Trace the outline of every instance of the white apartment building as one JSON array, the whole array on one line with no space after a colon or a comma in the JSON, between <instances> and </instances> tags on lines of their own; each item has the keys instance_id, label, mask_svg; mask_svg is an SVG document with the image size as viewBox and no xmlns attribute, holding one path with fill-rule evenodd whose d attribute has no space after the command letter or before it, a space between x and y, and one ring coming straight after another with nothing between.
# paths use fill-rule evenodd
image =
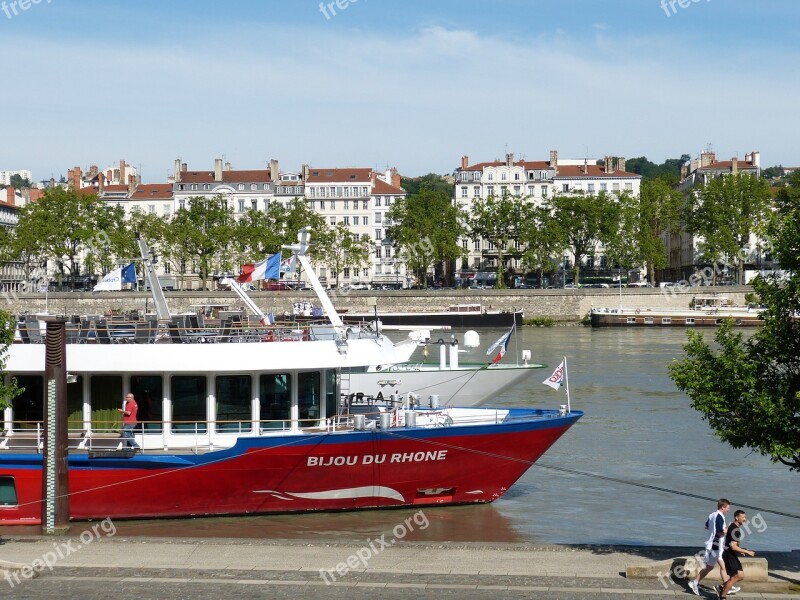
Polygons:
<instances>
[{"instance_id":1,"label":"white apartment building","mask_svg":"<svg viewBox=\"0 0 800 600\"><path fill-rule=\"evenodd\" d=\"M761 176L760 152L756 151L746 154L743 160L733 156L729 161L719 161L713 151L708 150L681 166L681 180L677 187L687 197L697 188L703 186L713 179L739 173L745 173L757 177ZM687 232L684 226L676 234L665 233L663 237L668 253L668 266L663 273L663 280L668 281L677 281L686 280L705 265L701 263L699 246L704 242L703 237ZM771 270L779 266L769 253L762 251L764 240L759 240L755 235L751 235L750 246L753 252L749 262L753 270Z\"/></svg>"},{"instance_id":2,"label":"white apartment building","mask_svg":"<svg viewBox=\"0 0 800 600\"><path fill-rule=\"evenodd\" d=\"M11 178L15 175L19 175L23 179L33 182L31 170L0 170L0 185L9 186L11 185Z\"/></svg>"},{"instance_id":3,"label":"white apartment building","mask_svg":"<svg viewBox=\"0 0 800 600\"><path fill-rule=\"evenodd\" d=\"M507 195L518 196L540 207L556 193L583 193L591 195L605 192L619 195L622 191L638 198L642 176L625 171L625 158L619 158L615 166L612 156L605 157L603 165L598 165L594 158L574 159L559 159L557 151L552 150L548 161L514 160L514 154L507 154L505 161L484 162L470 165L468 156L461 157L461 167L454 172L455 186L455 203L468 214L475 199ZM492 244L485 240L461 239L462 247L468 251L468 267L470 271L488 273L496 270L497 251ZM519 258L511 257L506 265L518 272L523 268Z\"/></svg>"},{"instance_id":4,"label":"white apartment building","mask_svg":"<svg viewBox=\"0 0 800 600\"><path fill-rule=\"evenodd\" d=\"M280 181L278 161L272 160L267 168L252 170L233 170L229 162L223 163L223 159L215 159L214 170L189 171L187 164L177 159L172 179L174 199L173 212L188 207L189 198L198 196L211 198L219 194L226 198L228 205L236 215L241 215L249 208L266 211L276 195L276 187L291 189L291 194L280 194L285 198L303 197L302 182L289 186Z\"/></svg>"},{"instance_id":5,"label":"white apartment building","mask_svg":"<svg viewBox=\"0 0 800 600\"><path fill-rule=\"evenodd\" d=\"M404 267L396 263L391 244L386 235L387 220L384 215L398 199L406 197L405 191L399 187L399 177L395 169L379 175L369 168L328 168L304 167L305 196L308 207L322 216L331 227L343 222L355 236L373 241L372 264L359 268L345 269L339 278L340 285L364 284L377 285L401 285L406 277ZM324 266L314 266L320 280L330 284L335 280Z\"/></svg>"}]
</instances>

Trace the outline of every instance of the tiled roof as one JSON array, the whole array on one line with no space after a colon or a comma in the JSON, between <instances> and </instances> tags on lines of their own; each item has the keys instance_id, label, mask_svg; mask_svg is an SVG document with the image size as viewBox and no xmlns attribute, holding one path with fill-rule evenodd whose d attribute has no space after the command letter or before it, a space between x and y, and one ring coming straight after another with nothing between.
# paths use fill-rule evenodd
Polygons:
<instances>
[{"instance_id":1,"label":"tiled roof","mask_svg":"<svg viewBox=\"0 0 800 600\"><path fill-rule=\"evenodd\" d=\"M371 179L372 169L368 168L310 168L307 183L311 184L316 183L371 183Z\"/></svg>"},{"instance_id":2,"label":"tiled roof","mask_svg":"<svg viewBox=\"0 0 800 600\"><path fill-rule=\"evenodd\" d=\"M586 178L641 178L639 174L624 171L614 170L609 173L605 172L603 166L593 164L589 164L585 166L587 172L584 172L584 165L571 165L559 166L555 179L588 177Z\"/></svg>"},{"instance_id":3,"label":"tiled roof","mask_svg":"<svg viewBox=\"0 0 800 600\"><path fill-rule=\"evenodd\" d=\"M269 168L260 170L231 170L222 172L222 182L226 183L241 182L247 183L252 182L268 182L272 181ZM180 174L180 183L215 183L214 174L214 170L209 171L182 171Z\"/></svg>"},{"instance_id":4,"label":"tiled roof","mask_svg":"<svg viewBox=\"0 0 800 600\"><path fill-rule=\"evenodd\" d=\"M404 195L406 194L405 190L394 186L390 184L379 178L375 178L372 188L372 195L388 195L390 194L395 195Z\"/></svg>"},{"instance_id":5,"label":"tiled roof","mask_svg":"<svg viewBox=\"0 0 800 600\"><path fill-rule=\"evenodd\" d=\"M732 167L732 161L718 161L704 167L700 167L698 170L704 171L725 170L730 170ZM756 167L750 161L739 160L737 166L738 169L755 169Z\"/></svg>"},{"instance_id":6,"label":"tiled roof","mask_svg":"<svg viewBox=\"0 0 800 600\"><path fill-rule=\"evenodd\" d=\"M521 160L511 164L514 166L521 167L525 169L536 169L538 170L550 168L550 163L547 161L526 161ZM469 166L464 169L460 169L463 171L481 171L488 167L498 167L507 165L504 161L495 161L493 162L484 162Z\"/></svg>"},{"instance_id":7,"label":"tiled roof","mask_svg":"<svg viewBox=\"0 0 800 600\"><path fill-rule=\"evenodd\" d=\"M132 200L163 199L173 199L173 185L168 183L166 184L162 183L160 184L142 184L138 186L134 193L130 198Z\"/></svg>"}]
</instances>

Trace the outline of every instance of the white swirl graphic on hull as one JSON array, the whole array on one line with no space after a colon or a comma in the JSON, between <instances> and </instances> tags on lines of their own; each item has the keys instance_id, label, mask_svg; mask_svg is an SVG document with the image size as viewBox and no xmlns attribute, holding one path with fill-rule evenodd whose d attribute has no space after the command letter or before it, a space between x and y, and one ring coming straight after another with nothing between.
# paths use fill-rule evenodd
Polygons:
<instances>
[{"instance_id":1,"label":"white swirl graphic on hull","mask_svg":"<svg viewBox=\"0 0 800 600\"><path fill-rule=\"evenodd\" d=\"M378 497L391 499L403 502L404 498L399 492L391 488L383 486L363 486L361 487L348 488L313 492L293 492L266 490L254 490L254 493L264 493L271 494L278 498L283 500L300 499L325 500L330 499L350 499L370 497Z\"/></svg>"}]
</instances>

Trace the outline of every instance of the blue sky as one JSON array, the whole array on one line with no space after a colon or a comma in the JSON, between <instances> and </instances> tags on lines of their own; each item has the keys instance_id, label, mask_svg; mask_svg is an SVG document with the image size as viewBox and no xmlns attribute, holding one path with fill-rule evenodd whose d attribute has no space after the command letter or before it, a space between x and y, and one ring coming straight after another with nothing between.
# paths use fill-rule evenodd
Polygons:
<instances>
[{"instance_id":1,"label":"blue sky","mask_svg":"<svg viewBox=\"0 0 800 600\"><path fill-rule=\"evenodd\" d=\"M194 169L212 168L214 158L223 156L237 168L259 168L275 157L285 170L298 170L301 165L396 167L405 175L452 172L466 153L472 163L501 157L507 151L534 160L546 160L552 148L562 157L645 156L657 162L686 153L696 155L709 144L722 160L759 149L764 164L800 165L800 120L797 116L800 3L795 0L674 0L674 10L660 0L348 0L321 11L319 0L228 1L150 0L138 1L42 0L25 8L0 0L0 50L7 61L0 169L32 169L35 180L61 176L72 166L108 166L122 158L141 168L144 182L164 181L177 157Z\"/></svg>"}]
</instances>

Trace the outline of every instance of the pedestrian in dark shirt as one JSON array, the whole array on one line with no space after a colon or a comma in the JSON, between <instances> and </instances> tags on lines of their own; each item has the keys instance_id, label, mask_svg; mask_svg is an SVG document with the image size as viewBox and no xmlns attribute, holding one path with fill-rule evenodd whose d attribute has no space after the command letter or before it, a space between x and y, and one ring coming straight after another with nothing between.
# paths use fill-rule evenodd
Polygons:
<instances>
[{"instance_id":1,"label":"pedestrian in dark shirt","mask_svg":"<svg viewBox=\"0 0 800 600\"><path fill-rule=\"evenodd\" d=\"M727 598L732 587L738 582L744 580L744 574L740 559L741 556L755 556L755 552L741 547L741 540L743 533L741 527L747 520L744 510L737 510L734 515L734 520L728 528L725 538L725 544L723 558L727 572L730 577L724 585L716 587L718 597L722 599Z\"/></svg>"}]
</instances>

